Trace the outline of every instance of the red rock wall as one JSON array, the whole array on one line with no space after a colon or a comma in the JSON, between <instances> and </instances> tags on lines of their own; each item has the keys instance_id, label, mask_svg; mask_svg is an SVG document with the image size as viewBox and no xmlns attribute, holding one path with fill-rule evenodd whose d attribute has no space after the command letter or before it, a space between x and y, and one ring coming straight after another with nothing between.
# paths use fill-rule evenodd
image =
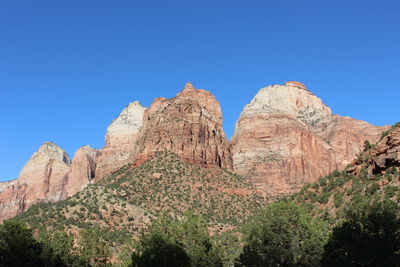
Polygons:
<instances>
[{"instance_id":1,"label":"red rock wall","mask_svg":"<svg viewBox=\"0 0 400 267\"><path fill-rule=\"evenodd\" d=\"M211 93L204 90L197 90L191 84L187 84L184 90L175 97L171 99L158 98L152 104L148 110L144 113L143 125L139 137L138 155L136 158L137 162L141 162L150 157L157 151L164 150L168 150L175 153L184 160L193 163L204 166L217 166L232 170L232 160L230 152L230 146L226 138L222 128L222 116L219 104Z\"/></svg>"}]
</instances>

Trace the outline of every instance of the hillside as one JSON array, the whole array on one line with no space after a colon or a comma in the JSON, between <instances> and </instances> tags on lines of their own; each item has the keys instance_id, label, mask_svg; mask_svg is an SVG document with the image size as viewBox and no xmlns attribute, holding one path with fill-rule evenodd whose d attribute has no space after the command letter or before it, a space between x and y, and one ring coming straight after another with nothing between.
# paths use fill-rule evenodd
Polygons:
<instances>
[{"instance_id":1,"label":"hillside","mask_svg":"<svg viewBox=\"0 0 400 267\"><path fill-rule=\"evenodd\" d=\"M366 205L376 200L380 200L389 199L397 203L400 203L400 124L398 123L388 130L382 133L381 140L375 144L365 143L364 151L358 155L357 159L342 172L336 171L326 176L321 178L316 182L305 185L300 192L294 194L289 198L299 203L303 203L309 206L313 213L321 217L330 221L332 226L338 224L344 216L347 210L351 207L362 209Z\"/></svg>"},{"instance_id":2,"label":"hillside","mask_svg":"<svg viewBox=\"0 0 400 267\"><path fill-rule=\"evenodd\" d=\"M33 206L24 213L16 217L17 220L27 223L38 232L50 232L62 230L75 234L82 229L99 229L104 239L114 246L116 254L120 252L119 246L130 241L132 236L138 236L149 224L152 219L164 213L180 215L187 211L191 211L205 218L209 223L209 227L218 231L222 231L230 229L234 226L242 223L264 204L268 201L264 192L256 189L250 182L223 169L217 168L207 169L184 162L171 152L159 152L151 159L141 166L133 168L128 164L104 178L100 183L92 184L80 192L65 200L55 203L42 203Z\"/></svg>"}]
</instances>

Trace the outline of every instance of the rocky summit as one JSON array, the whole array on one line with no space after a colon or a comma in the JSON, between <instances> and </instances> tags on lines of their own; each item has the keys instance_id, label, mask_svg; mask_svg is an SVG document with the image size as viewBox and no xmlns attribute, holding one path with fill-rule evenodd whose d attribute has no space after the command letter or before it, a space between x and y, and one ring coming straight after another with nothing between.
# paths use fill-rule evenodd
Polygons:
<instances>
[{"instance_id":1,"label":"rocky summit","mask_svg":"<svg viewBox=\"0 0 400 267\"><path fill-rule=\"evenodd\" d=\"M117 169L130 162L134 157L134 153L136 149L138 134L143 122L143 115L146 109L137 101L130 103L107 128L105 140L105 146L100 151L96 161L97 162L96 169L96 180L98 180L107 174Z\"/></svg>"},{"instance_id":2,"label":"rocky summit","mask_svg":"<svg viewBox=\"0 0 400 267\"><path fill-rule=\"evenodd\" d=\"M0 189L0 218L3 219L12 217L24 211L32 205L40 201L55 201L60 200L63 193L63 177L68 172L71 162L67 154L59 147L55 144L50 142L46 142L34 153L22 170L18 179L4 183Z\"/></svg>"},{"instance_id":3,"label":"rocky summit","mask_svg":"<svg viewBox=\"0 0 400 267\"><path fill-rule=\"evenodd\" d=\"M281 85L273 85L261 89L249 104L245 106L236 124L234 135L229 143L222 128L222 113L219 103L211 93L202 89L197 89L189 82L175 97L168 99L161 97L155 99L149 108L145 108L137 101L130 103L107 128L104 147L98 150L83 145L75 154L72 161L62 149L53 143L45 143L34 154L22 170L18 179L0 184L0 220L12 217L23 212L35 203L63 200L81 191L91 184L98 184L111 173L119 170L123 167L136 168L142 166L160 152L167 151L171 152L185 162L210 169L222 168L240 175L247 179L270 195L276 196L298 191L301 186L333 171L343 169L355 160L357 155L363 150L365 140L374 143L380 139L381 132L390 128L375 126L363 121L332 114L330 109L301 82L291 81ZM385 164L378 154L371 158L376 158L375 171ZM391 149L390 155L396 155Z\"/></svg>"},{"instance_id":4,"label":"rocky summit","mask_svg":"<svg viewBox=\"0 0 400 267\"><path fill-rule=\"evenodd\" d=\"M365 139L372 143L377 141L385 127L378 127L355 119L333 115L330 109L316 96L309 91L304 84L297 82L288 82L283 85L275 85L262 88L248 105L243 110L236 124L235 133L231 140L234 171L249 179L270 193L276 195L297 191L301 186L337 169L342 169L352 161L362 151Z\"/></svg>"},{"instance_id":5,"label":"rocky summit","mask_svg":"<svg viewBox=\"0 0 400 267\"><path fill-rule=\"evenodd\" d=\"M219 103L211 93L207 91L199 89L195 89L191 83L187 83L184 89L175 97L171 99L159 98L154 101L148 110L144 113L143 124L139 138L137 163L143 162L148 159L157 151L167 150L175 153L181 158L189 162L204 166L215 166L225 168L230 170L233 169L229 143L222 129L222 115Z\"/></svg>"}]
</instances>

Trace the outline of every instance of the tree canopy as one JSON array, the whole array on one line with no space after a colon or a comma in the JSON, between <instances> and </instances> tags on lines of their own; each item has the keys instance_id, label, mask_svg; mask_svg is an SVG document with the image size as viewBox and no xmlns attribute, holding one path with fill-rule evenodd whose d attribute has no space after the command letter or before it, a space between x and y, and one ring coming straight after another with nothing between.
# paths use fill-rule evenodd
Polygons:
<instances>
[{"instance_id":1,"label":"tree canopy","mask_svg":"<svg viewBox=\"0 0 400 267\"><path fill-rule=\"evenodd\" d=\"M370 204L364 204L363 207L358 206L354 206L350 208L346 216L346 220L340 225L334 228L331 236L325 247L325 252L322 262L323 266L400 266L400 214L399 206L395 203L389 200L377 201Z\"/></svg>"},{"instance_id":2,"label":"tree canopy","mask_svg":"<svg viewBox=\"0 0 400 267\"><path fill-rule=\"evenodd\" d=\"M142 236L137 251L132 256L132 261L133 265L138 267L149 266L222 266L222 262L218 255L218 253L213 245L208 232L207 223L200 217L190 213L186 213L182 218L174 218L170 216L166 215L157 220L151 225L148 233Z\"/></svg>"},{"instance_id":3,"label":"tree canopy","mask_svg":"<svg viewBox=\"0 0 400 267\"><path fill-rule=\"evenodd\" d=\"M318 266L323 250L323 245L326 240L327 230L325 223L308 215L305 209L291 202L282 201L272 204L260 212L252 221L247 228L244 249L235 266Z\"/></svg>"}]
</instances>

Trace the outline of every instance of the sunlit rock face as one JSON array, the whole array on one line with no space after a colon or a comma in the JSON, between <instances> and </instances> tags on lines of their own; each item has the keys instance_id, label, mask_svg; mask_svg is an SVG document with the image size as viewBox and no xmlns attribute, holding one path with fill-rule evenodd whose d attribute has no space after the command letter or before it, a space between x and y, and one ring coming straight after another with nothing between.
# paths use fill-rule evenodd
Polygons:
<instances>
[{"instance_id":1,"label":"sunlit rock face","mask_svg":"<svg viewBox=\"0 0 400 267\"><path fill-rule=\"evenodd\" d=\"M400 175L398 174L400 169L400 125L398 124L393 128L388 130L380 141L373 147L365 152L353 162L354 163L345 170L356 175L360 174L363 170L367 170L367 174L370 179L375 179L377 174L381 175L388 174L387 169L392 169L389 173L392 173L392 180L395 184L400 182ZM396 173L392 168L398 169Z\"/></svg>"},{"instance_id":2,"label":"sunlit rock face","mask_svg":"<svg viewBox=\"0 0 400 267\"><path fill-rule=\"evenodd\" d=\"M365 141L376 142L385 127L374 126L365 122L332 114L331 110L316 96L309 91L304 84L297 82L288 82L283 85L275 85L262 88L249 104L245 106L236 124L234 135L231 140L234 171L246 177L272 194L276 195L294 192L306 183L315 181L319 177L337 169L342 169L353 160L362 149Z\"/></svg>"},{"instance_id":3,"label":"sunlit rock face","mask_svg":"<svg viewBox=\"0 0 400 267\"><path fill-rule=\"evenodd\" d=\"M146 109L137 101L136 101L129 104L109 126L108 125L106 136L106 144L100 151L96 161L96 180L100 179L105 175L119 168L133 160L137 146L136 148L137 135L142 125L143 119L143 115Z\"/></svg>"},{"instance_id":4,"label":"sunlit rock face","mask_svg":"<svg viewBox=\"0 0 400 267\"><path fill-rule=\"evenodd\" d=\"M14 216L24 211L35 203L43 201L57 201L63 198L63 180L70 167L71 162L66 152L55 144L50 142L46 142L35 152L23 168L18 179L4 183L0 187L0 219L3 220Z\"/></svg>"},{"instance_id":5,"label":"sunlit rock face","mask_svg":"<svg viewBox=\"0 0 400 267\"><path fill-rule=\"evenodd\" d=\"M219 103L210 92L200 89L196 89L191 83L187 83L184 89L175 97L170 99L160 98L155 99L149 109L144 113L143 124L138 141L138 155L135 161L139 164L153 155L157 151L167 150L173 152L186 161L207 167L211 165L228 169L232 169L232 160L230 150L230 146L222 128L222 115Z\"/></svg>"}]
</instances>

